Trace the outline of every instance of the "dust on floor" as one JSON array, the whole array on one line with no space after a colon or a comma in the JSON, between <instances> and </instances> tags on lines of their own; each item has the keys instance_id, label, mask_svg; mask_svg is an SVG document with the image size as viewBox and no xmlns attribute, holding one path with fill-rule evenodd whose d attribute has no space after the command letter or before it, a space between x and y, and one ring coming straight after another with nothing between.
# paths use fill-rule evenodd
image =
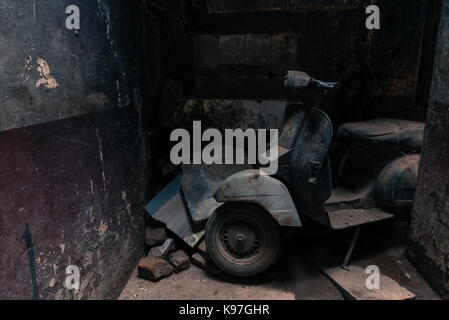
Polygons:
<instances>
[{"instance_id":1,"label":"dust on floor","mask_svg":"<svg viewBox=\"0 0 449 320\"><path fill-rule=\"evenodd\" d=\"M240 279L224 275L217 276L209 274L194 265L188 270L155 283L137 278L137 269L133 274L119 299L124 300L251 300L343 300L339 292L328 279L319 273L312 265L296 256L292 256L285 259L275 268L261 276L251 279Z\"/></svg>"}]
</instances>

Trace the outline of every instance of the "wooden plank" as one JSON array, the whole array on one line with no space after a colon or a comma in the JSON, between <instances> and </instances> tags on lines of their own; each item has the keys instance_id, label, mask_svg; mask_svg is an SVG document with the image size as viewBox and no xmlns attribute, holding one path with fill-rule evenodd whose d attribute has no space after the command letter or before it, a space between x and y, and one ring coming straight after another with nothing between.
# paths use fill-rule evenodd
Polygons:
<instances>
[{"instance_id":1,"label":"wooden plank","mask_svg":"<svg viewBox=\"0 0 449 320\"><path fill-rule=\"evenodd\" d=\"M393 219L394 215L388 213L382 210L377 208L371 209L346 209L335 211L329 212L329 217L331 225L334 230L341 230L372 223Z\"/></svg>"},{"instance_id":2,"label":"wooden plank","mask_svg":"<svg viewBox=\"0 0 449 320\"><path fill-rule=\"evenodd\" d=\"M340 266L340 262L336 261L329 253L321 249L316 250L307 252L307 255L318 268L323 273L332 281L341 292L346 299L353 300L410 300L415 298L415 294L400 285L394 280L386 275L380 274L380 289L367 289L366 282L370 274L365 272L368 265L364 266L354 264L349 266L347 271Z\"/></svg>"}]
</instances>

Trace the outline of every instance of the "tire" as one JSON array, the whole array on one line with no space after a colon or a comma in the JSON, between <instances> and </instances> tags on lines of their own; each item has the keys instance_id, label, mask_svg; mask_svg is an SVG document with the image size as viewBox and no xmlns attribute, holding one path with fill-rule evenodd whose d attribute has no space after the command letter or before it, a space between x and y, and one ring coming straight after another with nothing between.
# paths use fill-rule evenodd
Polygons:
<instances>
[{"instance_id":1,"label":"tire","mask_svg":"<svg viewBox=\"0 0 449 320\"><path fill-rule=\"evenodd\" d=\"M261 273L267 269L278 260L282 247L282 242L279 227L273 218L264 210L254 205L239 203L225 205L221 207L212 215L207 224L205 233L207 249L212 261L225 272L232 275L243 277L253 276Z\"/></svg>"}]
</instances>

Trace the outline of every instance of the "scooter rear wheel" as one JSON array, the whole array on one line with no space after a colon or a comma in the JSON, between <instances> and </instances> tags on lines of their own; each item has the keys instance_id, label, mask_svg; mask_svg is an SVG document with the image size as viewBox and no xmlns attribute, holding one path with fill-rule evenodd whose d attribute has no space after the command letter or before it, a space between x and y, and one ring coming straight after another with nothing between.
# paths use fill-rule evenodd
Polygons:
<instances>
[{"instance_id":1,"label":"scooter rear wheel","mask_svg":"<svg viewBox=\"0 0 449 320\"><path fill-rule=\"evenodd\" d=\"M267 269L278 259L282 246L282 242L280 234L279 227L275 221L269 214L259 207L247 204L237 203L233 204L228 204L218 209L209 220L206 227L206 242L208 253L215 264L227 273L237 276L245 277L259 274Z\"/></svg>"}]
</instances>

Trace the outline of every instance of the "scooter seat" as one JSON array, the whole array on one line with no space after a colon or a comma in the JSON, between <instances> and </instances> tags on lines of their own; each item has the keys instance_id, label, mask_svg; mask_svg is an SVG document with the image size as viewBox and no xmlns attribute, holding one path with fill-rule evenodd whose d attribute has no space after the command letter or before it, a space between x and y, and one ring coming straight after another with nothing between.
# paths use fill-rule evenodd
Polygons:
<instances>
[{"instance_id":1,"label":"scooter seat","mask_svg":"<svg viewBox=\"0 0 449 320\"><path fill-rule=\"evenodd\" d=\"M420 152L423 144L424 130L425 124L421 122L417 122L397 119L374 119L369 121L361 122L348 123L341 126L338 133L338 139L345 142L398 147L402 151L408 153Z\"/></svg>"}]
</instances>

